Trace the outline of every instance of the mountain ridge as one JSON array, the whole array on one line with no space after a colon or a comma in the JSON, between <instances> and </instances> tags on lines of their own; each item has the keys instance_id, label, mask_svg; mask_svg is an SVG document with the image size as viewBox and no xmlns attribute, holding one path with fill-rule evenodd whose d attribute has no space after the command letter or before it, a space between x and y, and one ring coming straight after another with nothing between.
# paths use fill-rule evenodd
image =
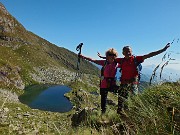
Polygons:
<instances>
[{"instance_id":1,"label":"mountain ridge","mask_svg":"<svg viewBox=\"0 0 180 135\"><path fill-rule=\"evenodd\" d=\"M0 62L0 87L6 87L11 85L21 89L28 85L31 85L35 83L56 83L64 84L67 80L71 80L75 79L75 75L77 71L77 58L78 60L77 54L63 47L60 47L55 45L33 33L25 29L23 25L16 20L6 9L2 3L0 3L0 57L1 55ZM80 64L80 72L86 74L98 75L99 69L91 63L87 61L83 60ZM58 76L54 74L50 79L47 75L52 74L54 72L58 73ZM50 72L46 75L45 75L44 71ZM65 77L59 77L63 75Z\"/></svg>"}]
</instances>

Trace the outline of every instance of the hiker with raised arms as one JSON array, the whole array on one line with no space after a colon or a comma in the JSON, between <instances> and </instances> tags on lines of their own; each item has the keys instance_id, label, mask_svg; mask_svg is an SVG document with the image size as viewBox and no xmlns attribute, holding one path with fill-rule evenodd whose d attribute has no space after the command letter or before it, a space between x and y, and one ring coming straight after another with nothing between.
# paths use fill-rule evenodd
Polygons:
<instances>
[{"instance_id":1,"label":"hiker with raised arms","mask_svg":"<svg viewBox=\"0 0 180 135\"><path fill-rule=\"evenodd\" d=\"M118 64L115 60L116 57L117 59L118 54L116 50L112 48L110 48L110 49L106 51L105 56L106 54L106 60L93 60L92 58L86 57L80 54L79 56L84 59L95 63L102 66L101 72L100 87L101 103L101 112L104 113L106 112L106 103L108 92L109 91L113 91L113 88L114 90L116 86L116 82L115 77L118 66Z\"/></svg>"},{"instance_id":2,"label":"hiker with raised arms","mask_svg":"<svg viewBox=\"0 0 180 135\"><path fill-rule=\"evenodd\" d=\"M126 109L127 105L126 106L124 102L128 97L130 93L130 95L134 95L138 94L139 74L138 68L137 68L140 63L144 62L145 59L155 56L165 51L166 51L166 49L170 47L170 43L168 43L164 48L154 52L152 52L148 54L139 56L133 56L132 53L132 48L129 46L127 46L123 47L122 53L124 56L124 58L116 58L116 63L117 61L120 65L121 71L120 85L120 89L118 91L118 106L117 113L122 113L122 109ZM99 53L98 55L100 58L104 58Z\"/></svg>"}]
</instances>

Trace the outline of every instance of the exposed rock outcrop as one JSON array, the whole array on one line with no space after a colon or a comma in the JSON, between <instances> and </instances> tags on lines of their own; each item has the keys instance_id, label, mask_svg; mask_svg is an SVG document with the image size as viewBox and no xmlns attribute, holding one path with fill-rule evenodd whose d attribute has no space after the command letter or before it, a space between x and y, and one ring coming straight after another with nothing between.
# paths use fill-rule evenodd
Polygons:
<instances>
[{"instance_id":1,"label":"exposed rock outcrop","mask_svg":"<svg viewBox=\"0 0 180 135\"><path fill-rule=\"evenodd\" d=\"M11 102L16 103L14 102L19 103L18 95L14 92L9 91L4 89L0 89L0 98L4 103L9 102Z\"/></svg>"},{"instance_id":2,"label":"exposed rock outcrop","mask_svg":"<svg viewBox=\"0 0 180 135\"><path fill-rule=\"evenodd\" d=\"M21 70L21 68L17 66L14 67L9 65L5 65L1 67L0 68L0 83L4 83L4 85L8 86L12 85L19 89L23 89L25 88L25 84L24 84L22 79L21 78L20 74Z\"/></svg>"}]
</instances>

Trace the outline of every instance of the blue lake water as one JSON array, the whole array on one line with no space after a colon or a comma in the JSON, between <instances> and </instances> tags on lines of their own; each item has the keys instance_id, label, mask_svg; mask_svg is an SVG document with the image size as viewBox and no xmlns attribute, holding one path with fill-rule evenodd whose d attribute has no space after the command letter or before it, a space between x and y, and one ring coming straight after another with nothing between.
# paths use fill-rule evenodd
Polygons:
<instances>
[{"instance_id":1,"label":"blue lake water","mask_svg":"<svg viewBox=\"0 0 180 135\"><path fill-rule=\"evenodd\" d=\"M64 94L69 92L71 90L69 87L60 85L52 86L48 87L50 86L35 85L37 86L33 86L26 89L23 95L20 96L19 99L22 103L26 104L30 107L34 109L45 110L45 111L58 112L67 112L71 110L72 109L72 105L70 101L65 97L64 98Z\"/></svg>"}]
</instances>

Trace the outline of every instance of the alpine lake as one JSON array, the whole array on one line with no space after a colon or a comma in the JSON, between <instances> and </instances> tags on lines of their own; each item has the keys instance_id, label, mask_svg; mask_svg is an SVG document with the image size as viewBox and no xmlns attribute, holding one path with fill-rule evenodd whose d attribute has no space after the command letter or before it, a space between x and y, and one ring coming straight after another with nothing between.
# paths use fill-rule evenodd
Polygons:
<instances>
[{"instance_id":1,"label":"alpine lake","mask_svg":"<svg viewBox=\"0 0 180 135\"><path fill-rule=\"evenodd\" d=\"M20 102L27 105L31 108L36 109L47 111L55 112L59 112L62 113L70 111L72 109L72 105L70 101L64 96L64 94L69 92L72 89L68 87L63 85L55 85L51 86L47 85L34 85L32 86L27 87L29 88L25 88L25 92L20 96L19 97Z\"/></svg>"}]
</instances>

